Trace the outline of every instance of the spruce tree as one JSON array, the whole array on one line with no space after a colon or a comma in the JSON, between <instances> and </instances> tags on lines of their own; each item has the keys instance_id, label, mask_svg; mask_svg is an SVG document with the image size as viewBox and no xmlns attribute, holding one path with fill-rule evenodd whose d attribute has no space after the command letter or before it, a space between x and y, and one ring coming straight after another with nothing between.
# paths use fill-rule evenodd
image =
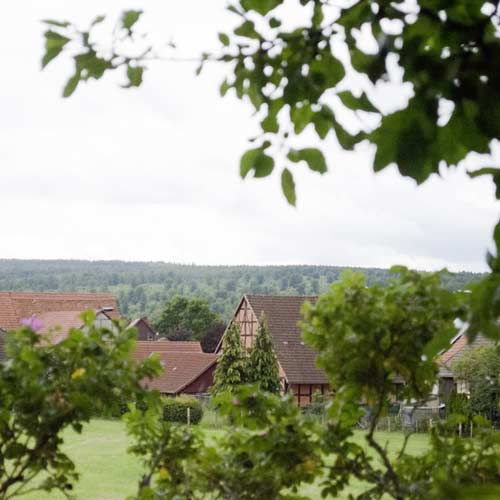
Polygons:
<instances>
[{"instance_id":1,"label":"spruce tree","mask_svg":"<svg viewBox=\"0 0 500 500\"><path fill-rule=\"evenodd\" d=\"M248 373L249 381L258 384L262 390L273 393L278 393L280 389L278 361L275 353L266 317L263 314L260 319L256 339L248 360Z\"/></svg>"},{"instance_id":2,"label":"spruce tree","mask_svg":"<svg viewBox=\"0 0 500 500\"><path fill-rule=\"evenodd\" d=\"M214 376L214 384L212 388L212 393L217 393L225 391L230 391L234 388L247 382L247 356L245 350L242 345L240 339L240 329L238 323L233 323L224 335L222 347L222 353L218 361Z\"/></svg>"}]
</instances>

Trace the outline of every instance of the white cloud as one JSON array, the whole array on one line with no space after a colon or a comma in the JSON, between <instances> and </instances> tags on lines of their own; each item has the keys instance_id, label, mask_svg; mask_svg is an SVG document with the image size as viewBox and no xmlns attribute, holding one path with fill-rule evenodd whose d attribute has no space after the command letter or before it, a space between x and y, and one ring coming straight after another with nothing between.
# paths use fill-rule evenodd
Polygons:
<instances>
[{"instance_id":1,"label":"white cloud","mask_svg":"<svg viewBox=\"0 0 500 500\"><path fill-rule=\"evenodd\" d=\"M331 172L323 178L296 166L299 201L297 210L287 206L280 193L278 174L269 179L241 181L238 176L238 160L256 126L247 105L232 98L220 99L217 88L225 70L219 66L210 67L196 79L193 64L156 63L147 73L143 88L126 92L117 86L117 76L82 86L70 100L60 99L61 86L72 68L67 63L56 61L42 73L38 69L43 46L41 18L66 18L84 23L94 15L111 9L116 13L123 2L80 2L20 0L9 5L9 19L0 34L5 72L0 83L0 162L0 212L2 220L1 257L71 258L149 260L222 264L318 263L336 265L385 266L401 263L420 268L485 269L484 256L499 211L490 181L470 181L462 169L447 172L417 188L411 180L401 178L393 168L375 176L370 169L372 152L369 147L350 154L339 152L333 143L326 143ZM143 25L157 40L172 35L185 54L194 54L214 46L217 32L233 22L224 10L225 1L140 2L148 14ZM132 8L140 3L126 2Z\"/></svg>"}]
</instances>

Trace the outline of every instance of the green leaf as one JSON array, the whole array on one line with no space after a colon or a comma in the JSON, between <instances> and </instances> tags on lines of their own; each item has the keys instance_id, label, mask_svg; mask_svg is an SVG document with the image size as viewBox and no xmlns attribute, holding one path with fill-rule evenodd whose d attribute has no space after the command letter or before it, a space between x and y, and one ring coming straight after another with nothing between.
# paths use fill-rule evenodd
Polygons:
<instances>
[{"instance_id":1,"label":"green leaf","mask_svg":"<svg viewBox=\"0 0 500 500\"><path fill-rule=\"evenodd\" d=\"M51 48L46 51L42 59L42 69L46 67L48 63L58 56L62 51L62 48Z\"/></svg>"},{"instance_id":2,"label":"green leaf","mask_svg":"<svg viewBox=\"0 0 500 500\"><path fill-rule=\"evenodd\" d=\"M10 459L14 459L19 457L26 453L26 447L22 444L17 442L13 442L8 445L5 451L5 458Z\"/></svg>"},{"instance_id":3,"label":"green leaf","mask_svg":"<svg viewBox=\"0 0 500 500\"><path fill-rule=\"evenodd\" d=\"M474 178L479 177L485 175L492 175L493 181L496 187L496 191L495 194L497 199L500 199L500 168L496 167L484 167L477 170L471 172L467 172L470 178Z\"/></svg>"},{"instance_id":4,"label":"green leaf","mask_svg":"<svg viewBox=\"0 0 500 500\"><path fill-rule=\"evenodd\" d=\"M311 119L317 134L322 139L324 139L333 126L335 120L333 112L327 105L323 105L319 111L315 113Z\"/></svg>"},{"instance_id":5,"label":"green leaf","mask_svg":"<svg viewBox=\"0 0 500 500\"><path fill-rule=\"evenodd\" d=\"M269 156L265 154L263 148L259 147L245 152L240 161L240 174L242 178L245 178L251 170L254 170L254 177L265 177L271 174L274 168L274 160Z\"/></svg>"},{"instance_id":6,"label":"green leaf","mask_svg":"<svg viewBox=\"0 0 500 500\"><path fill-rule=\"evenodd\" d=\"M364 92L360 97L356 97L349 91L338 92L337 95L345 106L352 110L360 110L370 112L378 112L378 109L372 104Z\"/></svg>"},{"instance_id":7,"label":"green leaf","mask_svg":"<svg viewBox=\"0 0 500 500\"><path fill-rule=\"evenodd\" d=\"M328 50L323 51L320 55L311 62L310 67L310 76L313 82L322 89L334 88L345 76L345 70L343 64L331 54L329 47Z\"/></svg>"},{"instance_id":8,"label":"green leaf","mask_svg":"<svg viewBox=\"0 0 500 500\"><path fill-rule=\"evenodd\" d=\"M70 39L54 31L50 30L44 33L45 39L45 45L46 49L57 48L61 48L70 41Z\"/></svg>"},{"instance_id":9,"label":"green leaf","mask_svg":"<svg viewBox=\"0 0 500 500\"><path fill-rule=\"evenodd\" d=\"M218 36L220 42L225 46L229 46L230 42L229 36L227 34L223 33L219 33Z\"/></svg>"},{"instance_id":10,"label":"green leaf","mask_svg":"<svg viewBox=\"0 0 500 500\"><path fill-rule=\"evenodd\" d=\"M94 26L100 23L101 23L105 20L106 16L105 15L102 15L95 17L91 24L91 26Z\"/></svg>"},{"instance_id":11,"label":"green leaf","mask_svg":"<svg viewBox=\"0 0 500 500\"><path fill-rule=\"evenodd\" d=\"M272 28L277 28L281 26L281 24L282 24L280 20L274 17L272 17L269 21L269 26Z\"/></svg>"},{"instance_id":12,"label":"green leaf","mask_svg":"<svg viewBox=\"0 0 500 500\"><path fill-rule=\"evenodd\" d=\"M470 178L474 178L485 175L491 175L496 176L500 175L500 168L498 167L484 167L474 171L467 172Z\"/></svg>"},{"instance_id":13,"label":"green leaf","mask_svg":"<svg viewBox=\"0 0 500 500\"><path fill-rule=\"evenodd\" d=\"M287 200L290 205L295 206L296 204L296 199L295 184L294 180L293 175L288 168L285 168L282 173L281 178L281 184L282 190Z\"/></svg>"},{"instance_id":14,"label":"green leaf","mask_svg":"<svg viewBox=\"0 0 500 500\"><path fill-rule=\"evenodd\" d=\"M283 2L283 0L242 0L241 3L242 6L246 11L253 10L257 12L262 15L265 15Z\"/></svg>"},{"instance_id":15,"label":"green leaf","mask_svg":"<svg viewBox=\"0 0 500 500\"><path fill-rule=\"evenodd\" d=\"M261 36L256 32L254 22L247 20L234 30L234 34L239 36L257 39L261 40Z\"/></svg>"},{"instance_id":16,"label":"green leaf","mask_svg":"<svg viewBox=\"0 0 500 500\"><path fill-rule=\"evenodd\" d=\"M121 18L122 22L122 27L127 30L130 31L131 29L134 25L139 19L143 11L141 10L128 10L123 13Z\"/></svg>"},{"instance_id":17,"label":"green leaf","mask_svg":"<svg viewBox=\"0 0 500 500\"><path fill-rule=\"evenodd\" d=\"M275 99L269 103L267 116L261 121L261 127L264 132L273 133L277 133L279 130L279 124L277 118L278 113L282 108L284 104L283 99Z\"/></svg>"},{"instance_id":18,"label":"green leaf","mask_svg":"<svg viewBox=\"0 0 500 500\"><path fill-rule=\"evenodd\" d=\"M226 95L227 91L233 86L226 80L224 80L220 86L219 90L222 97Z\"/></svg>"},{"instance_id":19,"label":"green leaf","mask_svg":"<svg viewBox=\"0 0 500 500\"><path fill-rule=\"evenodd\" d=\"M48 63L55 58L60 54L64 47L70 40L69 38L62 35L52 30L49 30L44 33L45 41L45 47L46 51L42 59L42 69L46 67Z\"/></svg>"},{"instance_id":20,"label":"green leaf","mask_svg":"<svg viewBox=\"0 0 500 500\"><path fill-rule=\"evenodd\" d=\"M312 23L314 27L320 27L320 26L324 19L323 6L321 2L315 2L313 12Z\"/></svg>"},{"instance_id":21,"label":"green leaf","mask_svg":"<svg viewBox=\"0 0 500 500\"><path fill-rule=\"evenodd\" d=\"M76 73L75 75L68 80L63 90L63 97L67 98L71 96L76 89L80 80L80 73Z\"/></svg>"},{"instance_id":22,"label":"green leaf","mask_svg":"<svg viewBox=\"0 0 500 500\"><path fill-rule=\"evenodd\" d=\"M290 109L290 117L294 125L294 130L296 134L300 134L310 122L313 115L313 112L309 104L304 104L301 106L295 106Z\"/></svg>"},{"instance_id":23,"label":"green leaf","mask_svg":"<svg viewBox=\"0 0 500 500\"><path fill-rule=\"evenodd\" d=\"M67 27L71 24L69 23L71 22L65 21L47 20L43 20L42 22L49 25L63 28Z\"/></svg>"},{"instance_id":24,"label":"green leaf","mask_svg":"<svg viewBox=\"0 0 500 500\"><path fill-rule=\"evenodd\" d=\"M144 68L139 66L134 67L129 65L127 68L127 76L129 80L128 88L129 87L137 87L141 85L142 81Z\"/></svg>"},{"instance_id":25,"label":"green leaf","mask_svg":"<svg viewBox=\"0 0 500 500\"><path fill-rule=\"evenodd\" d=\"M314 171L318 172L322 174L328 170L326 162L323 153L319 149L315 148L306 148L298 150L291 149L287 156L290 161L297 163L301 161L305 161L310 169Z\"/></svg>"}]
</instances>

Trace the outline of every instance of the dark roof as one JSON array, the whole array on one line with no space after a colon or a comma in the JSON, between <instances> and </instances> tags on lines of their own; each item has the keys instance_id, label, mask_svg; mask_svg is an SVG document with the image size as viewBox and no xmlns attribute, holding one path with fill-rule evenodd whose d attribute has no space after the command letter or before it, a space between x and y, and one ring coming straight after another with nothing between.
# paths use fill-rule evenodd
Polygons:
<instances>
[{"instance_id":1,"label":"dark roof","mask_svg":"<svg viewBox=\"0 0 500 500\"><path fill-rule=\"evenodd\" d=\"M65 292L0 292L0 328L7 330L13 330L19 327L23 318L27 318L33 315L37 316L51 312L97 310L112 308L107 314L113 318L119 317L119 312L116 298L111 294L97 294Z\"/></svg>"},{"instance_id":2,"label":"dark roof","mask_svg":"<svg viewBox=\"0 0 500 500\"><path fill-rule=\"evenodd\" d=\"M150 389L155 389L164 394L177 394L201 376L216 363L218 355L210 353L203 353L171 351L173 352L159 352L158 355L165 371L157 378L149 380L143 384Z\"/></svg>"},{"instance_id":3,"label":"dark roof","mask_svg":"<svg viewBox=\"0 0 500 500\"><path fill-rule=\"evenodd\" d=\"M305 301L316 302L317 296L280 296L246 295L247 300L258 319L264 313L267 319L275 350L280 364L285 373L289 383L318 384L328 384L325 374L317 368L315 364L316 354L310 347L306 346L301 336L301 330L298 325L299 321L304 320L300 310Z\"/></svg>"}]
</instances>

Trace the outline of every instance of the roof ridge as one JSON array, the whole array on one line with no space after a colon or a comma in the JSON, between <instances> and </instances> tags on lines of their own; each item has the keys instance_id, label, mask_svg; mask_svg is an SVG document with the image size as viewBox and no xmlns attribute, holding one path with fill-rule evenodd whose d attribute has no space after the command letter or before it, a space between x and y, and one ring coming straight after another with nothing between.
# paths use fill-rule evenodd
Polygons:
<instances>
[{"instance_id":1,"label":"roof ridge","mask_svg":"<svg viewBox=\"0 0 500 500\"><path fill-rule=\"evenodd\" d=\"M4 291L0 291L0 296L7 296L10 298L23 297L27 297L31 296L36 295L40 297L52 297L56 296L73 297L104 297L115 298L115 295L110 292L101 292L97 293L87 292L35 292L31 291L27 292L9 291L2 290Z\"/></svg>"},{"instance_id":2,"label":"roof ridge","mask_svg":"<svg viewBox=\"0 0 500 500\"><path fill-rule=\"evenodd\" d=\"M320 296L318 295L285 295L265 294L245 294L245 296L250 297L260 297L281 298L303 298L312 297L316 298Z\"/></svg>"}]
</instances>

